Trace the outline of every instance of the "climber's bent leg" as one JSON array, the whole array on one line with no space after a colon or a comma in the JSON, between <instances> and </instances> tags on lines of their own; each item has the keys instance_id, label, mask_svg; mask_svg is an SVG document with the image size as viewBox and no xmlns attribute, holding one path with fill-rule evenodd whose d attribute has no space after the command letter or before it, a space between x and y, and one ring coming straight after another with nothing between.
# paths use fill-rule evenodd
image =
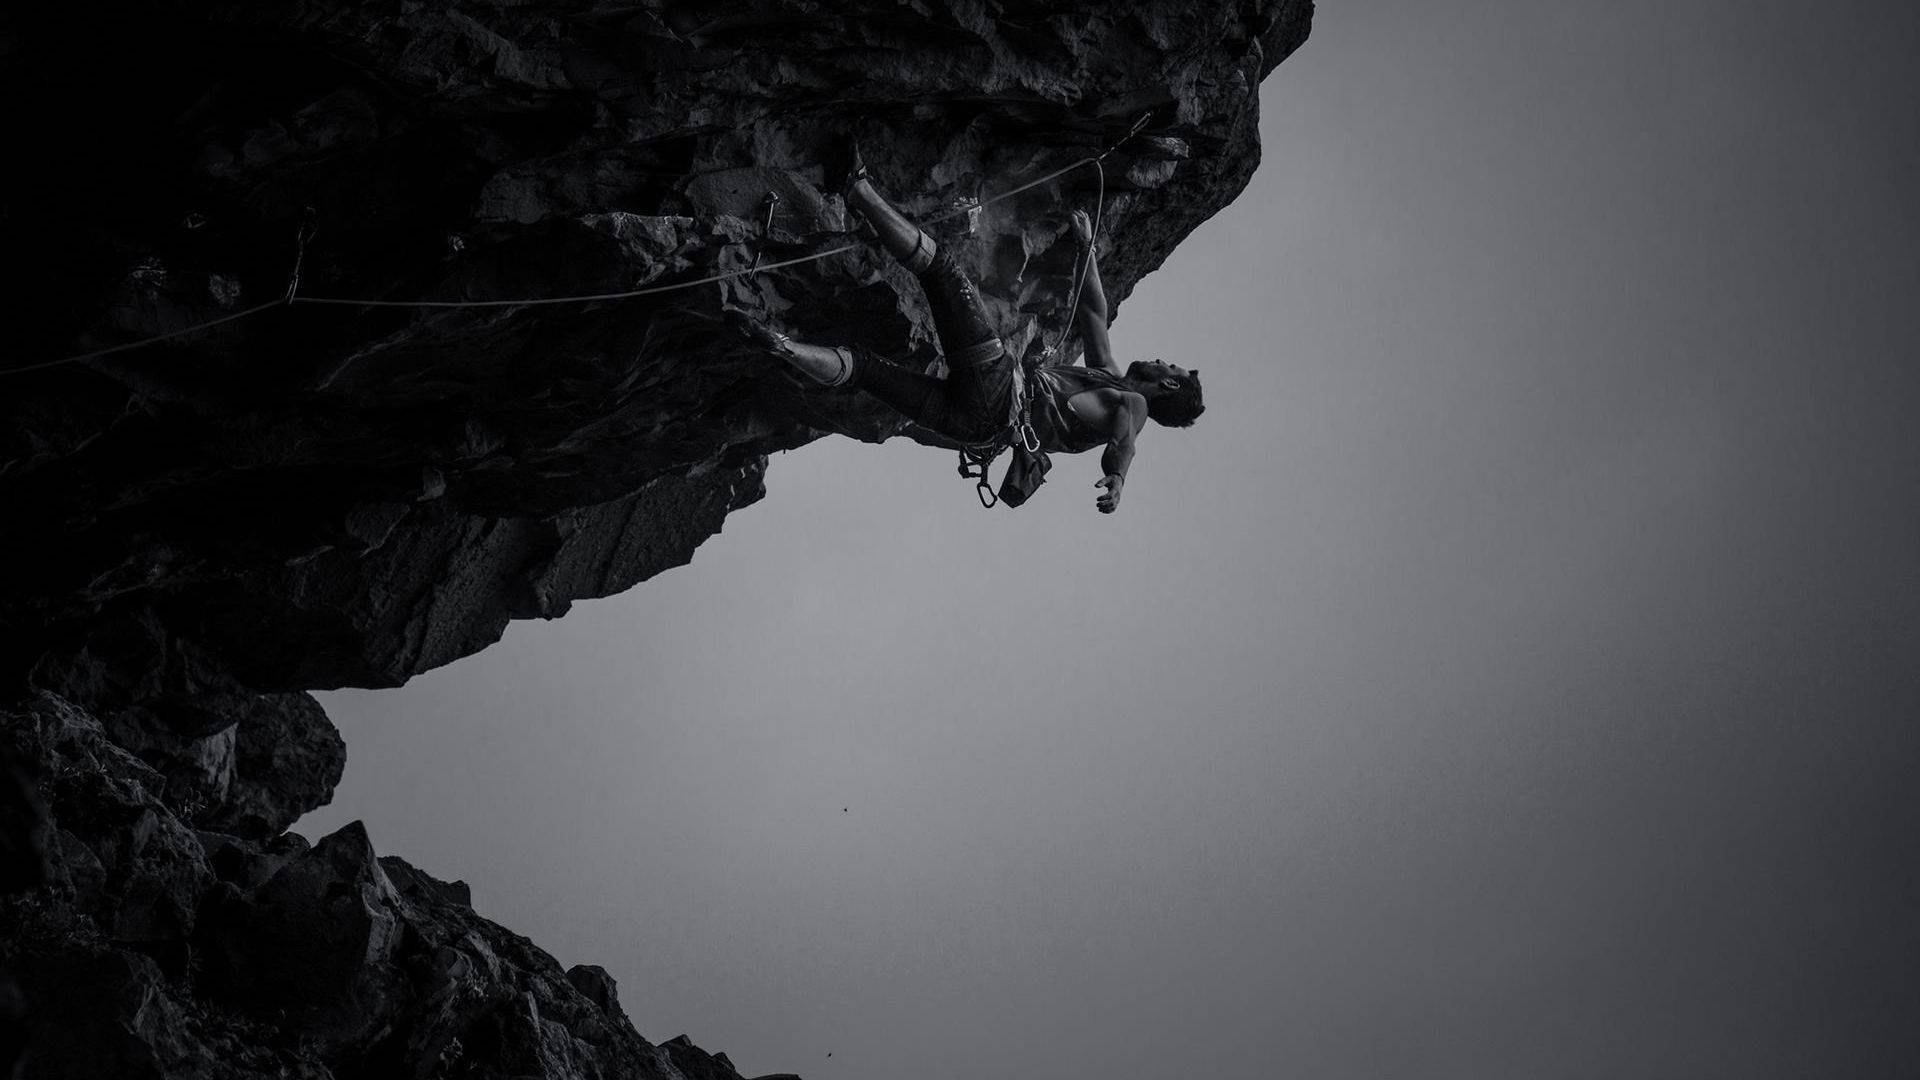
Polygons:
<instances>
[{"instance_id":1,"label":"climber's bent leg","mask_svg":"<svg viewBox=\"0 0 1920 1080\"><path fill-rule=\"evenodd\" d=\"M952 438L978 442L988 439L1005 424L1012 383L1012 366L974 285L947 251L886 201L862 175L847 188L848 205L872 223L882 245L919 278L949 370L945 382L863 357L853 381L917 422ZM939 387L937 394L926 386L930 381Z\"/></svg>"},{"instance_id":2,"label":"climber's bent leg","mask_svg":"<svg viewBox=\"0 0 1920 1080\"><path fill-rule=\"evenodd\" d=\"M939 250L934 240L887 202L864 176L853 181L847 191L847 204L862 215L873 226L883 247L910 270L918 274L927 267Z\"/></svg>"},{"instance_id":3,"label":"climber's bent leg","mask_svg":"<svg viewBox=\"0 0 1920 1080\"><path fill-rule=\"evenodd\" d=\"M951 369L957 373L964 369L977 369L1000 355L1002 347L974 284L961 270L948 252L941 251L918 274L944 354Z\"/></svg>"},{"instance_id":4,"label":"climber's bent leg","mask_svg":"<svg viewBox=\"0 0 1920 1080\"><path fill-rule=\"evenodd\" d=\"M934 240L880 196L868 179L861 175L848 187L847 202L873 225L883 246L921 279L948 364L955 370L987 363L1000 353L1000 344L972 283L960 270L950 254L942 251Z\"/></svg>"},{"instance_id":5,"label":"climber's bent leg","mask_svg":"<svg viewBox=\"0 0 1920 1080\"><path fill-rule=\"evenodd\" d=\"M953 407L966 412L977 431L991 432L1005 426L1012 392L1013 362L996 335L974 283L958 268L950 253L941 250L919 277L949 369L948 390Z\"/></svg>"}]
</instances>

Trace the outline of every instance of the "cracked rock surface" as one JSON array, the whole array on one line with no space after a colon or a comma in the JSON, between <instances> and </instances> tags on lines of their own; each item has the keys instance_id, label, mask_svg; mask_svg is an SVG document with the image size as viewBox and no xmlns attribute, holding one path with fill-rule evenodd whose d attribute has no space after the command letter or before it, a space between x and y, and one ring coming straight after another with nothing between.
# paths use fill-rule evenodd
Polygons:
<instances>
[{"instance_id":1,"label":"cracked rock surface","mask_svg":"<svg viewBox=\"0 0 1920 1080\"><path fill-rule=\"evenodd\" d=\"M1115 305L1195 227L1240 193L1257 162L1257 84L1307 36L1311 0L1152 0L1134 5L956 0L347 3L341 0L112 6L79 0L0 14L0 68L18 160L0 179L0 232L19 275L0 392L0 741L12 764L0 772L0 966L0 1055L32 1037L25 1076L733 1077L725 1056L638 1036L604 970L561 967L529 943L473 914L464 889L375 852L355 825L310 847L286 828L332 796L346 748L307 690L394 684L492 644L512 618L551 618L680 564L734 512L761 497L768 454L832 433L873 441L916 433L857 393L806 389L726 325L737 310L812 341L859 345L926 371L941 365L928 313L912 278L852 232L839 186L851 145L862 146L879 188L932 229L980 284L1005 340L1023 352L1057 341L1071 259L1066 216L1103 193L1102 272ZM297 262L299 299L488 301L621 292L799 258L855 241L854 251L657 295L569 304L418 308L284 302ZM31 370L19 369L202 324L264 304L264 310L159 343ZM1119 144L1098 171L1082 166L972 213L955 212Z\"/></svg>"}]
</instances>

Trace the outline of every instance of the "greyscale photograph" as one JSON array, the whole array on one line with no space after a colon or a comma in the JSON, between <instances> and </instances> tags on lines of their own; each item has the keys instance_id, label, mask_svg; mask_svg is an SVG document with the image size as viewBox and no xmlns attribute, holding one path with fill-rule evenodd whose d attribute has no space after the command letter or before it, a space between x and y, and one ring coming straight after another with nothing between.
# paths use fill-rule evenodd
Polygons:
<instances>
[{"instance_id":1,"label":"greyscale photograph","mask_svg":"<svg viewBox=\"0 0 1920 1080\"><path fill-rule=\"evenodd\" d=\"M65 0L0 12L6 330L0 336L0 1080L1907 1080L1920 1074L1920 5L1882 0L153 0Z\"/></svg>"}]
</instances>

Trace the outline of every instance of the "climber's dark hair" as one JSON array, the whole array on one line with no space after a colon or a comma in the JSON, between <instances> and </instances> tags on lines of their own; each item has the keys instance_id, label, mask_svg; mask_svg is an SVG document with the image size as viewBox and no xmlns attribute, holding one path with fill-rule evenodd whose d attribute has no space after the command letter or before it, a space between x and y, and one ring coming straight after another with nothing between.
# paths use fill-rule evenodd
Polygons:
<instances>
[{"instance_id":1,"label":"climber's dark hair","mask_svg":"<svg viewBox=\"0 0 1920 1080\"><path fill-rule=\"evenodd\" d=\"M1189 427L1204 410L1201 385L1196 372L1188 372L1177 378L1181 385L1177 389L1163 391L1148 398L1148 413L1150 418L1161 425L1172 427Z\"/></svg>"}]
</instances>

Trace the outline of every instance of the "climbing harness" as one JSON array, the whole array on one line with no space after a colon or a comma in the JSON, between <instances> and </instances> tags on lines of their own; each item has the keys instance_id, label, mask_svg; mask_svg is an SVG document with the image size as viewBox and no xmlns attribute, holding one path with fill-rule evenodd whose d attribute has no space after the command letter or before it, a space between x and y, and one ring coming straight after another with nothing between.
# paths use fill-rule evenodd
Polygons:
<instances>
[{"instance_id":1,"label":"climbing harness","mask_svg":"<svg viewBox=\"0 0 1920 1080\"><path fill-rule=\"evenodd\" d=\"M285 296L198 324L117 345L47 361L0 370L0 377L50 368L96 358L199 332L273 308L298 304L402 308L476 308L536 306L618 300L691 288L740 276L817 261L860 248L855 241L803 256L762 264L757 254L752 266L714 274L692 280L614 292L554 297L448 301L371 299L302 295L298 291L305 249L315 230L311 209L296 233L296 257ZM1091 155L984 200L972 200L926 222L936 224L965 212L973 223L983 208L1090 164L1097 165L1140 132L1152 115L1150 110L1139 117L1125 135L1097 155ZM770 231L777 194L769 192L767 227Z\"/></svg>"},{"instance_id":2,"label":"climbing harness","mask_svg":"<svg viewBox=\"0 0 1920 1080\"><path fill-rule=\"evenodd\" d=\"M1018 466L1018 455L1023 451L1030 458L1043 458L1041 441L1032 423L1032 383L1039 377L1038 370L1052 353L1048 350L1032 361L1023 360L1013 368L1013 384L1007 424L988 442L960 448L958 472L962 478L975 480L976 494L984 508L992 508L1002 500L989 480L988 469L1003 450L1012 447L1016 454L1016 464L1008 466L1011 473ZM1006 490L1007 478L1003 477L1002 490Z\"/></svg>"}]
</instances>

